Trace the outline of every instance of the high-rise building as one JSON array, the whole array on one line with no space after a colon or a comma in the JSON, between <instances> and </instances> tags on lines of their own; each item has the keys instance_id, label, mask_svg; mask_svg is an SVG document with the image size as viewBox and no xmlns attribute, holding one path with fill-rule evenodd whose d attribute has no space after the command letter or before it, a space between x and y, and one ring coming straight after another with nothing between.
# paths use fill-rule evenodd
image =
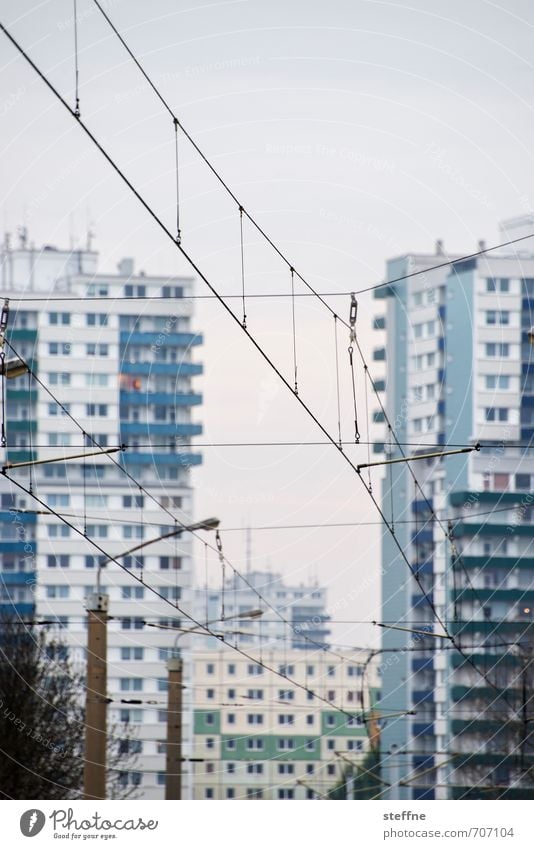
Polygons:
<instances>
[{"instance_id":1,"label":"high-rise building","mask_svg":"<svg viewBox=\"0 0 534 849\"><path fill-rule=\"evenodd\" d=\"M431 270L448 259L439 243L435 255L408 254L388 262L387 279L408 277L377 291L385 309L374 325L386 334L386 346L376 350L375 361L385 360L386 411L406 454L413 455L480 443L481 451L391 465L383 481L384 511L398 521L394 535L409 559L411 573L390 532L383 531L382 620L409 630L384 630L383 653L382 708L416 712L389 720L382 734L385 778L393 783L391 798L485 798L533 796L534 781L528 776L534 762L526 693L533 682L529 664L534 646L534 527L531 504L534 472L534 361L528 332L534 323L534 255L525 241L514 251L494 252ZM521 219L503 225L504 240L513 238L534 222ZM443 633L437 614L455 641L422 633ZM401 457L386 435L386 457Z\"/></svg>"},{"instance_id":2,"label":"high-rise building","mask_svg":"<svg viewBox=\"0 0 534 849\"><path fill-rule=\"evenodd\" d=\"M18 356L30 364L39 380L27 375L5 380L6 395L3 428L7 442L4 462L53 461L38 465L10 466L0 482L2 512L0 516L2 608L26 618L32 614L57 626L74 663L85 661L87 633L84 600L93 592L103 555L89 540L114 557L177 528L174 517L188 525L193 511L190 470L202 460L189 441L203 430L192 414L203 398L192 387L192 378L203 372L193 355L203 338L191 329L193 279L186 277L154 277L134 272L132 259L122 260L115 275L97 271L97 254L90 250L62 251L48 245L38 251L28 246L24 233L17 249L5 243L2 255L1 296L10 300L5 359ZM188 533L149 545L120 559L127 572L114 563L102 570L102 588L109 594L108 661L109 722L120 738L124 722L135 728L132 741L117 739L116 746L138 754L135 769L119 774L118 783L136 786L141 797L156 798L164 796L164 751L167 674L165 663L177 635L164 627L183 623L175 604L193 609L191 539ZM191 709L185 705L184 739L191 737ZM78 457L124 445L119 453ZM71 528L46 510L47 506L69 520ZM155 586L165 601L152 594L148 585ZM134 579L128 572L143 578L144 584ZM20 482L25 492L7 478Z\"/></svg>"},{"instance_id":3,"label":"high-rise building","mask_svg":"<svg viewBox=\"0 0 534 849\"><path fill-rule=\"evenodd\" d=\"M327 612L327 590L316 582L309 584L292 584L284 580L280 573L254 569L241 574L235 573L225 580L224 587L200 587L195 590L196 612L197 619L204 621L215 621L222 618L232 620L237 630L234 638L243 646L258 644L276 649L286 644L293 649L310 649L328 646L329 629L327 624L330 618ZM201 645L214 646L218 643L214 637L195 637L195 648ZM251 612L260 609L263 615L256 620L246 618L239 620L239 614ZM228 622L226 628L232 629Z\"/></svg>"},{"instance_id":4,"label":"high-rise building","mask_svg":"<svg viewBox=\"0 0 534 849\"><path fill-rule=\"evenodd\" d=\"M305 652L301 650L268 650L261 653L261 664L240 656L229 648L210 651L193 651L195 700L194 722L195 742L194 799L229 799L299 800L321 798L344 780L349 770L358 766L371 745L377 743L377 731L369 710L377 696L375 666L369 663L362 678L366 656L357 652L340 662L340 655L319 650ZM338 710L321 701L320 696L339 706Z\"/></svg>"}]
</instances>

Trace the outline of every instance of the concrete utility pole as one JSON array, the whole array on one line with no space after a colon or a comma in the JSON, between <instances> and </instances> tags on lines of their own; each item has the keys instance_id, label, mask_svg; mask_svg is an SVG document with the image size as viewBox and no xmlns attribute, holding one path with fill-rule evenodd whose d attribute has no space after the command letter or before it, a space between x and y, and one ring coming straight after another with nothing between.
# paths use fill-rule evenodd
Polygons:
<instances>
[{"instance_id":1,"label":"concrete utility pole","mask_svg":"<svg viewBox=\"0 0 534 849\"><path fill-rule=\"evenodd\" d=\"M167 735L166 754L166 788L165 799L170 800L180 800L182 796L182 695L183 661L179 655L171 658L167 661L168 679Z\"/></svg>"},{"instance_id":2,"label":"concrete utility pole","mask_svg":"<svg viewBox=\"0 0 534 849\"><path fill-rule=\"evenodd\" d=\"M107 630L109 595L99 592L88 596L86 607L88 615L88 649L85 718L84 792L84 799L106 799L107 705Z\"/></svg>"}]
</instances>

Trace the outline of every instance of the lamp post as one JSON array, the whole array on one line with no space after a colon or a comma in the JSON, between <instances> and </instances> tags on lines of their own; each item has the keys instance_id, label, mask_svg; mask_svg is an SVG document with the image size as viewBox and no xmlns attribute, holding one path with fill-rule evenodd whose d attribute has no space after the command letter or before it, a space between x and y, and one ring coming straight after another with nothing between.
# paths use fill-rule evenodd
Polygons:
<instances>
[{"instance_id":1,"label":"lamp post","mask_svg":"<svg viewBox=\"0 0 534 849\"><path fill-rule=\"evenodd\" d=\"M181 526L172 532L144 542L134 548L99 563L96 584L96 592L90 594L87 600L88 626L88 649L85 717L84 792L84 799L106 799L107 701L107 631L109 596L101 590L101 570L106 564L120 559L130 553L165 538L178 536L187 531L215 529L219 523L218 519L211 518L186 526ZM181 667L174 672L173 688L180 691L179 697L181 702ZM177 722L181 724L181 709L176 715ZM180 686L176 686L175 680L180 680Z\"/></svg>"}]
</instances>

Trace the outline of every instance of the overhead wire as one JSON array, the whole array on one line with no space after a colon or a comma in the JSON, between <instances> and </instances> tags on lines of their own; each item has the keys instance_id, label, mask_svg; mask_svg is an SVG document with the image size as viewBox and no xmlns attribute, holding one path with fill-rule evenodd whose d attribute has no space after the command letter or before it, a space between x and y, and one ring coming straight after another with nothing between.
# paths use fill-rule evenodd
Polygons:
<instances>
[{"instance_id":1,"label":"overhead wire","mask_svg":"<svg viewBox=\"0 0 534 849\"><path fill-rule=\"evenodd\" d=\"M175 245L176 241L156 213L144 199L112 158L84 123L78 118L80 125L112 167L149 214ZM375 498L370 491L371 497L375 506L392 536L402 558L406 563L419 586L426 603L430 606L435 617L445 631L447 630L432 600L426 592L414 572L404 550L397 541L394 532ZM78 117L46 76L36 65L2 23L0 27L14 46L72 116ZM174 119L175 115L152 82L135 56L98 2L94 0L95 4L100 10L133 60ZM235 315L188 254L183 249L180 243L177 247L198 275L202 279L230 316L239 323ZM244 331L255 348L267 362L287 388L292 389L278 368L252 335L243 327ZM293 269L281 251L250 215L244 210L247 217L280 257ZM179 126L210 168L240 206L237 200L179 121ZM332 444L340 448L308 406L296 395L305 410L328 438ZM299 273L295 272L308 288L310 288L333 315L333 310ZM356 340L357 347L365 363L360 347ZM358 475L358 471L349 459L350 464ZM373 387L379 398L374 382L371 377ZM391 285L393 281L388 281L385 285ZM450 261L441 265L451 265ZM513 241L521 241L525 237Z\"/></svg>"},{"instance_id":2,"label":"overhead wire","mask_svg":"<svg viewBox=\"0 0 534 849\"><path fill-rule=\"evenodd\" d=\"M294 391L277 366L249 331L243 327L239 319L221 297L211 283L192 258L176 240L158 215L135 187L115 161L81 119L77 119L79 125L150 216L181 253L193 269L218 299L226 312L243 331L253 346L297 400L306 412L333 445L340 451L335 440L306 403ZM67 111L74 117L73 111L54 85L1 22L0 27L10 41ZM442 628L447 631L433 601L418 581L423 596ZM392 536L401 557L414 575L413 569L407 556L394 534ZM376 509L391 533L391 527L382 509L373 494L369 493ZM356 474L366 489L368 491L355 465L344 453L340 452ZM308 286L307 282L299 273L299 277ZM124 470L128 477L132 477L128 471ZM357 339L355 345L360 349ZM110 459L118 465L117 461Z\"/></svg>"}]
</instances>

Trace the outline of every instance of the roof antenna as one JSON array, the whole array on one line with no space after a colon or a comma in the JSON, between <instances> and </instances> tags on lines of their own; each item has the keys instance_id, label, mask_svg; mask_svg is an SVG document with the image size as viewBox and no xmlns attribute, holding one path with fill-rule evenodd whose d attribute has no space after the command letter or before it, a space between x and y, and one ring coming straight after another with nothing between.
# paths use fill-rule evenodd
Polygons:
<instances>
[{"instance_id":1,"label":"roof antenna","mask_svg":"<svg viewBox=\"0 0 534 849\"><path fill-rule=\"evenodd\" d=\"M249 525L246 530L246 572L249 573L251 572L252 548L252 542L251 529Z\"/></svg>"}]
</instances>

